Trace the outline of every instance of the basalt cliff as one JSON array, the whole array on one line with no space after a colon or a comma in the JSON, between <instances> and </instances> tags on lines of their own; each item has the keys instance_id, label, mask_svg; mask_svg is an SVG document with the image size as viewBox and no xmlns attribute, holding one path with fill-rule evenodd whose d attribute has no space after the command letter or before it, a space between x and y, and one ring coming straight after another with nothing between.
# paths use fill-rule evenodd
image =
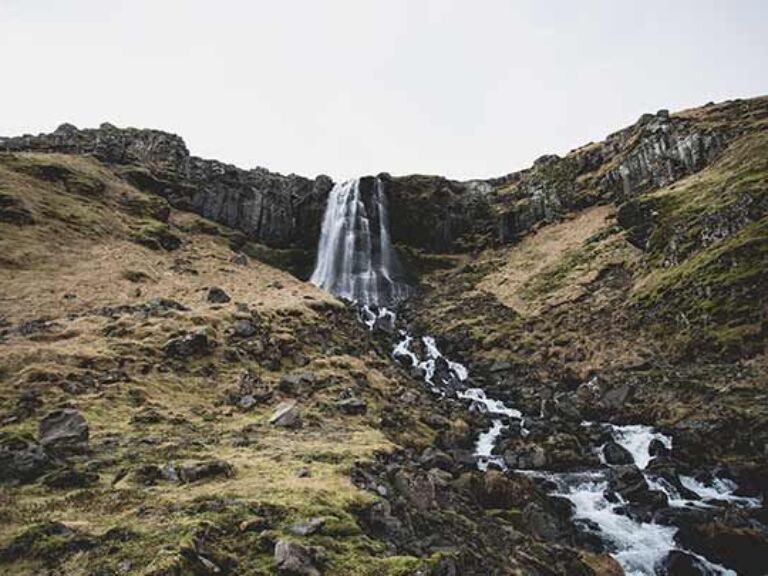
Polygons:
<instances>
[{"instance_id":1,"label":"basalt cliff","mask_svg":"<svg viewBox=\"0 0 768 576\"><path fill-rule=\"evenodd\" d=\"M768 96L643 115L635 124L562 156L543 156L528 169L485 180L457 181L437 176L373 174L349 183L241 168L192 156L176 134L106 125L90 130L64 124L50 134L0 138L0 573L37 575L332 574L347 575L764 574L768 561L768 355ZM317 284L359 300L356 306L307 282L314 271ZM331 198L339 215L326 213Z\"/></svg>"}]
</instances>

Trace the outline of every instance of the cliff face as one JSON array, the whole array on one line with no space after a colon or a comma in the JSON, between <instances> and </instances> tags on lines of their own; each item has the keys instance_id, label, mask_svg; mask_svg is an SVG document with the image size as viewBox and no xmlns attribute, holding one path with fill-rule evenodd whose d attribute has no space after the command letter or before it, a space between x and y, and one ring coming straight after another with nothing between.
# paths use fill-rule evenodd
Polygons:
<instances>
[{"instance_id":1,"label":"cliff face","mask_svg":"<svg viewBox=\"0 0 768 576\"><path fill-rule=\"evenodd\" d=\"M612 202L621 204L645 192L671 184L712 164L736 137L763 129L768 115L768 97L737 100L672 114L664 110L643 116L633 125L608 136L604 141L583 146L562 157L551 155L540 157L531 168L497 178L460 182L437 176L415 175L398 177L381 174L389 199L393 242L430 252L462 252L516 241L538 225L557 221L569 212ZM326 197L334 183L327 175L312 180L296 175L283 176L260 168L247 170L190 155L181 137L156 130L119 129L109 124L82 131L66 123L50 134L0 139L0 150L88 154L116 167L126 180L139 188L166 197L174 207L192 211L242 232L250 239L277 248L314 249L318 240Z\"/></svg>"},{"instance_id":2,"label":"cliff face","mask_svg":"<svg viewBox=\"0 0 768 576\"><path fill-rule=\"evenodd\" d=\"M764 128L768 112L768 98L732 101L670 115L666 110L644 115L633 125L609 136L604 141L583 146L562 157L551 155L540 157L531 168L498 178L480 181L459 182L431 176L411 176L392 179L390 204L393 216L393 238L397 241L430 251L449 252L515 241L539 224L557 221L568 212L611 202L619 204L650 190L663 187L704 168L717 159L735 138Z\"/></svg>"},{"instance_id":3,"label":"cliff face","mask_svg":"<svg viewBox=\"0 0 768 576\"><path fill-rule=\"evenodd\" d=\"M97 129L80 130L69 124L64 124L51 134L0 139L0 149L11 152L18 151L52 152L91 155L105 163L117 166L120 174L137 188L166 197L173 206L195 212L205 217L242 231L252 240L276 247L291 247L312 248L316 245L326 197L333 184L330 178L321 175L314 180L295 175L284 176L260 168L246 170L216 161L191 156L181 137L157 130L120 129L105 123Z\"/></svg>"}]
</instances>

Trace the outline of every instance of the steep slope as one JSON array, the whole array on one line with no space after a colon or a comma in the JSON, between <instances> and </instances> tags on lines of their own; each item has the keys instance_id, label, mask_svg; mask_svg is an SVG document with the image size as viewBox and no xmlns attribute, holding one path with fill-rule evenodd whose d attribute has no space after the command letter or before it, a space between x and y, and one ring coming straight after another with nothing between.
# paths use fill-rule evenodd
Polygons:
<instances>
[{"instance_id":1,"label":"steep slope","mask_svg":"<svg viewBox=\"0 0 768 576\"><path fill-rule=\"evenodd\" d=\"M574 531L541 490L528 480L478 472L468 451L484 418L468 413L462 404L437 402L415 376L395 365L352 310L320 290L231 249L236 232L170 206L164 198L136 189L120 167L77 154L0 153L0 543L0 571L16 574L338 574L358 575L532 573L616 573L616 564L606 556L573 548ZM556 540L542 538L542 522L556 530Z\"/></svg>"}]
</instances>

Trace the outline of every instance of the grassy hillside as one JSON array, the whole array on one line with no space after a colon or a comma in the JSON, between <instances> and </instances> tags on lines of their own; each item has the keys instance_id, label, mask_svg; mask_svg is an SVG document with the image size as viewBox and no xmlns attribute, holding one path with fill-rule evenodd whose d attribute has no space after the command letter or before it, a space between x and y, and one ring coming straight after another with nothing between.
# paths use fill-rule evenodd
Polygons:
<instances>
[{"instance_id":1,"label":"grassy hillside","mask_svg":"<svg viewBox=\"0 0 768 576\"><path fill-rule=\"evenodd\" d=\"M311 537L290 536L326 548L325 565L338 574L394 574L421 564L417 559L383 557L384 546L364 536L351 513L372 503L373 496L350 483L352 464L393 448L378 422L394 386L391 368L372 352L368 335L336 300L286 274L231 252L226 235L195 216L170 209L163 199L137 191L94 160L73 156L21 154L0 156L0 438L4 444L35 437L39 420L54 408L76 408L89 427L88 445L80 454L59 458L44 468L39 482L1 487L0 565L15 574L38 574L44 566L72 574L206 574L206 561L241 574L272 573L274 542L296 524L321 516L324 527ZM302 427L284 429L268 422L279 401L297 399ZM204 343L187 356L170 350L169 340L197 334ZM348 415L338 402L351 396L365 402L365 414ZM222 288L232 300L221 303L207 301L213 286ZM173 477L199 466L202 478L178 481ZM241 401L246 391L256 398L251 408Z\"/></svg>"}]
</instances>

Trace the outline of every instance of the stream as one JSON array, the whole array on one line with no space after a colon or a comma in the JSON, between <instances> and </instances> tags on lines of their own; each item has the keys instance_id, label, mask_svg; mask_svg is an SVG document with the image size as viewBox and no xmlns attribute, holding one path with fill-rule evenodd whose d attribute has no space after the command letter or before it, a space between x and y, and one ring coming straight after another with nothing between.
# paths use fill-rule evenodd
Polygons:
<instances>
[{"instance_id":1,"label":"stream","mask_svg":"<svg viewBox=\"0 0 768 576\"><path fill-rule=\"evenodd\" d=\"M687 476L657 474L648 469L661 452L669 454L673 448L672 438L648 426L584 422L582 426L595 427L616 444L623 459L622 466L608 463L606 444L593 447L602 465L593 469L565 473L540 470L510 470L504 458L496 453L500 438L517 430L523 438L529 434L524 413L489 395L481 388L471 386L469 370L462 363L444 357L432 335L415 336L400 330L398 340L391 352L392 359L419 376L431 392L439 398L456 398L467 402L469 410L488 414L491 426L479 434L473 451L477 466L482 472L493 467L511 474L526 474L542 485L552 497L564 498L572 504L572 518L579 530L599 539L604 550L615 558L628 576L651 576L665 573L664 563L673 550L685 553L691 570L706 575L737 575L732 571L679 546L676 540L678 527L658 523L631 513L631 506L611 484L622 474L634 475L634 482L643 485L647 493L665 499L664 509L691 509L727 506L760 507L761 499L736 496L736 483L726 478L710 477L705 481ZM385 324L389 333L395 333L397 320L394 308L414 290L405 279L389 236L386 193L378 178L353 179L335 186L328 199L312 282L355 305L361 321L372 331Z\"/></svg>"}]
</instances>

